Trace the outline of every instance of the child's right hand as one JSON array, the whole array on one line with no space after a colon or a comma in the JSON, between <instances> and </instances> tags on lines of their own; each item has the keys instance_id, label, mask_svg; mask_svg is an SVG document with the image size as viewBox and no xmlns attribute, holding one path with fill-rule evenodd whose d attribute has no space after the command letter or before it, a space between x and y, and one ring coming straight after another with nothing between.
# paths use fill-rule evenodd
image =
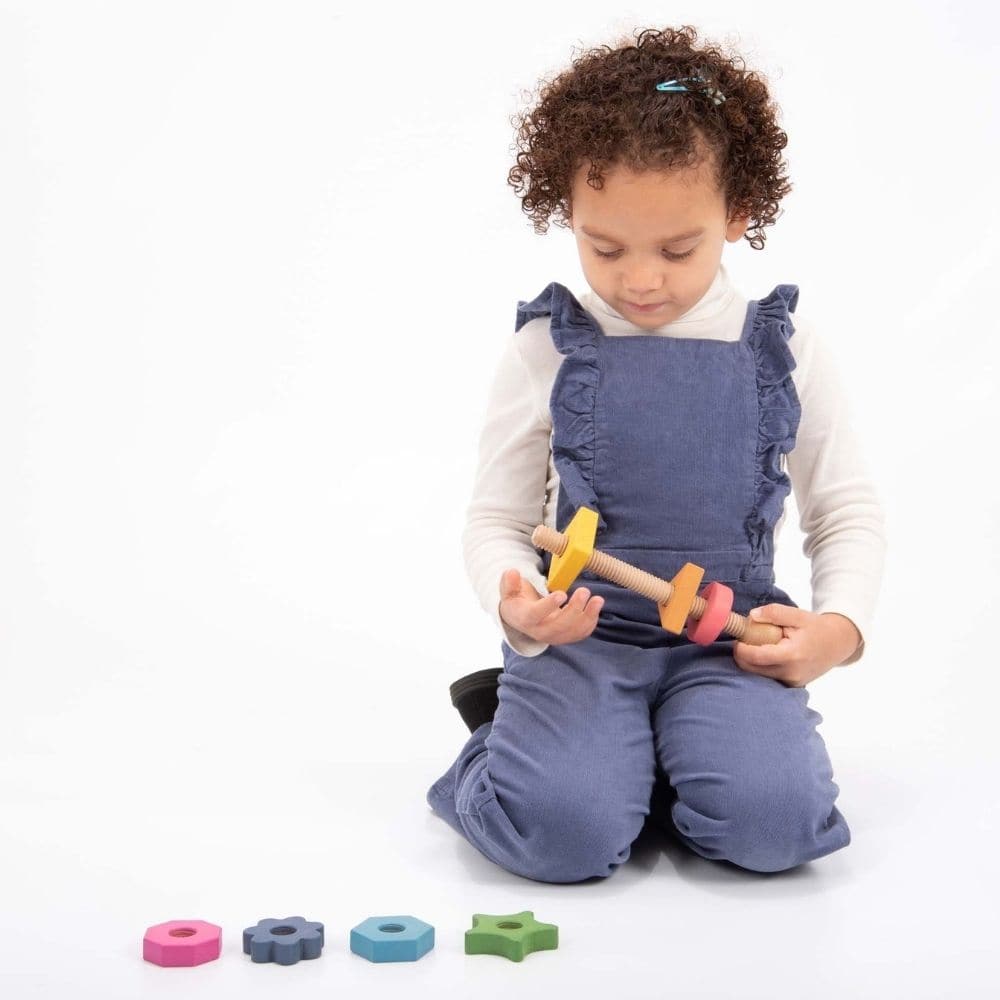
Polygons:
<instances>
[{"instance_id":1,"label":"child's right hand","mask_svg":"<svg viewBox=\"0 0 1000 1000\"><path fill-rule=\"evenodd\" d=\"M596 627L599 612L604 603L604 598L590 595L590 591L583 587L577 588L567 602L565 591L556 591L543 597L514 569L508 569L502 576L500 584L500 617L509 625L538 641L554 645L572 643L588 637Z\"/></svg>"}]
</instances>

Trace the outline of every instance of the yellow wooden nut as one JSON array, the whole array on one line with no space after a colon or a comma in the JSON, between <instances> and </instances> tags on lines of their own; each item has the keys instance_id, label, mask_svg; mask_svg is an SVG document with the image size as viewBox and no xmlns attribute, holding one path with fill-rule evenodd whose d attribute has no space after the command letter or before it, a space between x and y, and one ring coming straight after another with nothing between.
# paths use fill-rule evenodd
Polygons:
<instances>
[{"instance_id":1,"label":"yellow wooden nut","mask_svg":"<svg viewBox=\"0 0 1000 1000\"><path fill-rule=\"evenodd\" d=\"M671 580L672 590L666 603L658 606L662 628L674 634L680 634L683 630L690 611L705 572L703 568L688 561Z\"/></svg>"},{"instance_id":2,"label":"yellow wooden nut","mask_svg":"<svg viewBox=\"0 0 1000 1000\"><path fill-rule=\"evenodd\" d=\"M553 556L549 571L547 583L550 594L558 590L566 591L584 568L593 553L598 523L598 512L589 508L579 507L564 532L567 538L567 544L562 554Z\"/></svg>"}]
</instances>

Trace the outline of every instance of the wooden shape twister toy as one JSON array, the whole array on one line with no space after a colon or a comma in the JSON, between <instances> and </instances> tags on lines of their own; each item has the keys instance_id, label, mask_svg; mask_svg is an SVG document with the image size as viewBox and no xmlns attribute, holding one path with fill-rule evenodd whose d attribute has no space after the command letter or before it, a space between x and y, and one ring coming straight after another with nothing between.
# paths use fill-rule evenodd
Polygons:
<instances>
[{"instance_id":1,"label":"wooden shape twister toy","mask_svg":"<svg viewBox=\"0 0 1000 1000\"><path fill-rule=\"evenodd\" d=\"M688 595L696 589L701 577L693 572L702 569L689 563L675 576L672 583L593 548L593 541L596 535L597 512L581 506L568 527L573 529L573 537L542 524L537 525L532 534L532 543L538 548L553 554L548 581L549 590L567 590L579 574L584 570L641 594L656 602L660 609L661 623L667 620L673 632L682 608L687 619L688 639L701 644L713 642L723 633L751 645L777 644L783 636L782 628L769 623L755 622L732 611L732 590L719 582L712 582L688 603ZM568 549L574 552L572 559L558 561ZM581 553L589 553L585 561L581 561ZM589 533L590 524L594 525L594 531ZM671 602L675 589L678 596Z\"/></svg>"},{"instance_id":2,"label":"wooden shape twister toy","mask_svg":"<svg viewBox=\"0 0 1000 1000\"><path fill-rule=\"evenodd\" d=\"M674 634L680 634L683 630L704 574L703 568L689 562L684 565L671 581L673 589L666 603L659 605L661 624L664 629Z\"/></svg>"},{"instance_id":3,"label":"wooden shape twister toy","mask_svg":"<svg viewBox=\"0 0 1000 1000\"><path fill-rule=\"evenodd\" d=\"M435 937L434 927L410 915L398 916L380 916L370 917L352 929L350 935L350 950L374 963L417 961L434 947Z\"/></svg>"},{"instance_id":4,"label":"wooden shape twister toy","mask_svg":"<svg viewBox=\"0 0 1000 1000\"><path fill-rule=\"evenodd\" d=\"M175 920L148 927L143 940L143 956L145 960L164 967L196 966L219 958L221 951L221 926L200 920Z\"/></svg>"},{"instance_id":5,"label":"wooden shape twister toy","mask_svg":"<svg viewBox=\"0 0 1000 1000\"><path fill-rule=\"evenodd\" d=\"M504 915L474 914L472 919L473 925L465 934L465 954L491 954L505 957L512 961L519 962L532 952L556 949L558 945L558 926L535 921L533 911L523 911L515 914Z\"/></svg>"},{"instance_id":6,"label":"wooden shape twister toy","mask_svg":"<svg viewBox=\"0 0 1000 1000\"><path fill-rule=\"evenodd\" d=\"M688 624L688 638L693 642L705 645L715 641L720 634L731 611L733 600L733 592L730 588L718 582L711 582L704 588L699 596L705 601L705 609L698 620Z\"/></svg>"},{"instance_id":7,"label":"wooden shape twister toy","mask_svg":"<svg viewBox=\"0 0 1000 1000\"><path fill-rule=\"evenodd\" d=\"M580 507L568 525L564 534L566 542L560 553L555 553L549 569L548 584L550 591L567 589L587 565L593 551L598 524L597 512L585 507Z\"/></svg>"},{"instance_id":8,"label":"wooden shape twister toy","mask_svg":"<svg viewBox=\"0 0 1000 1000\"><path fill-rule=\"evenodd\" d=\"M243 951L251 956L251 961L258 963L272 962L281 965L292 965L303 959L314 959L320 957L324 942L324 925L319 922L311 922L298 915L282 919L266 918L243 931Z\"/></svg>"}]
</instances>

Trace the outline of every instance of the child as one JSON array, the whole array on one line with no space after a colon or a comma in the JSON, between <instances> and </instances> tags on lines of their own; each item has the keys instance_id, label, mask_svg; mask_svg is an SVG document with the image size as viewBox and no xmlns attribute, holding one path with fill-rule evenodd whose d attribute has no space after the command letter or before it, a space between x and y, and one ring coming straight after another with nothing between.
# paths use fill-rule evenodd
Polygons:
<instances>
[{"instance_id":1,"label":"child","mask_svg":"<svg viewBox=\"0 0 1000 1000\"><path fill-rule=\"evenodd\" d=\"M452 698L472 732L455 763L427 792L430 806L485 856L511 872L548 883L609 875L623 862L649 813L700 856L763 872L788 869L848 845L851 832L834 803L839 790L804 686L831 668L861 659L881 579L885 542L882 512L856 445L829 355L811 326L794 316L799 289L784 283L759 300L746 301L720 262L724 244L745 238L758 250L789 189L780 154L787 141L762 78L685 28L640 31L634 39L588 51L546 86L519 126L520 152L508 178L540 233L551 215L574 232L589 291L578 298L556 281L518 306L515 328L491 390L481 442L479 468L464 538L467 568L481 600L504 632L502 669L481 670L452 684ZM580 505L599 511L597 548L669 580L689 561L733 590L735 611L781 626L781 642L760 647L729 640L700 645L662 629L654 602L584 571L567 593L547 593L548 552L541 556L529 539L537 522L564 528ZM806 612L774 583L773 546L789 489L794 488L812 569L813 612Z\"/></svg>"}]
</instances>

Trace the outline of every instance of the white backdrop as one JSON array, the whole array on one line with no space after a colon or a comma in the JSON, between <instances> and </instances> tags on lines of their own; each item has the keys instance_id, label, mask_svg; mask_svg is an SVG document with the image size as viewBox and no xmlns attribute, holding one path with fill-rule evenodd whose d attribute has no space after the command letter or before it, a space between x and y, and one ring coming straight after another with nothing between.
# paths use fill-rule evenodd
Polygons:
<instances>
[{"instance_id":1,"label":"white backdrop","mask_svg":"<svg viewBox=\"0 0 1000 1000\"><path fill-rule=\"evenodd\" d=\"M313 2L0 2L0 969L4 997L178 995L214 997L465 992L625 996L995 996L997 751L990 729L999 688L992 637L998 517L993 431L997 421L997 321L987 307L997 265L995 16L974 3L855 4L808 11L799 2L635 4L619 11L593 0L519 7L432 2L398 7ZM584 290L572 236L561 228L537 237L507 184L513 115L541 75L558 71L578 51L641 27L686 23L738 48L769 79L782 111L793 190L763 252L728 244L726 264L750 298L790 281L841 365L888 520L889 558L876 627L860 665L831 672L811 686L855 841L847 850L783 876L755 878L645 840L611 880L574 886L534 884L491 866L426 808L423 792L456 755L466 733L446 695L450 679L500 662L500 638L466 581L460 544L486 390L521 300L556 280ZM561 949L515 964L461 954L471 913L524 910L561 925ZM438 948L414 967L374 967L346 952L348 928L373 914L414 914L437 926ZM240 953L239 930L263 917L296 913L328 925L324 959L290 969L256 968ZM224 958L196 970L160 970L138 959L144 927L173 918L201 918L224 925ZM777 560L779 583L808 608L808 569L791 512Z\"/></svg>"}]
</instances>

